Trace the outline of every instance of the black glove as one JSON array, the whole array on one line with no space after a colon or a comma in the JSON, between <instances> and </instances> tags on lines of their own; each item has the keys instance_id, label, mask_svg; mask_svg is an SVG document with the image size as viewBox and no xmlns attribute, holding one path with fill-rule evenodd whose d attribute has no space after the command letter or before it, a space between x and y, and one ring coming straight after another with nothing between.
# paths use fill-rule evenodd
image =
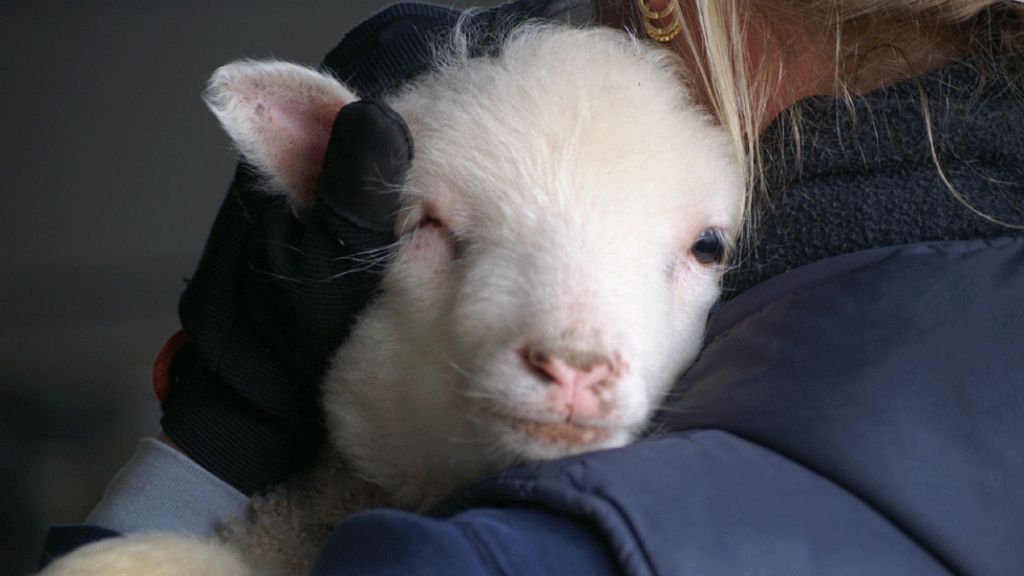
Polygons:
<instances>
[{"instance_id":1,"label":"black glove","mask_svg":"<svg viewBox=\"0 0 1024 576\"><path fill-rule=\"evenodd\" d=\"M356 317L374 295L382 269L379 258L394 241L393 223L398 201L394 186L400 183L412 158L412 142L406 125L397 113L377 101L360 101L344 106L334 122L314 207L299 221L288 199L259 192L250 169L241 164L216 219L197 270L181 297L179 314L188 342L174 357L170 370L171 391L163 406L162 426L166 434L192 459L246 494L268 487L310 464L325 437L319 385L331 354L348 335Z\"/></svg>"}]
</instances>

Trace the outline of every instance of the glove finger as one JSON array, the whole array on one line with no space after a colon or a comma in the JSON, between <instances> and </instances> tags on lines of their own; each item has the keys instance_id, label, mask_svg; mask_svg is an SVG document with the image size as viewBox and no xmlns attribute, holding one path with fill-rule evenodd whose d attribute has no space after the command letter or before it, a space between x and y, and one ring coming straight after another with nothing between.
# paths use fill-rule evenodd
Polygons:
<instances>
[{"instance_id":1,"label":"glove finger","mask_svg":"<svg viewBox=\"0 0 1024 576\"><path fill-rule=\"evenodd\" d=\"M240 298L253 284L254 270L268 267L267 261L255 261L252 254L255 244L266 245L268 221L291 217L293 222L286 223L286 228L295 229L297 225L290 213L289 203L281 197L273 197L263 193L255 193L257 177L243 164L239 164L235 177L213 224L200 261L185 289L179 302L179 315L184 329L193 341L209 358L219 357L238 319Z\"/></svg>"},{"instance_id":2,"label":"glove finger","mask_svg":"<svg viewBox=\"0 0 1024 576\"><path fill-rule=\"evenodd\" d=\"M344 106L336 118L326 151L323 170L319 179L314 217L320 217L331 231L343 233L347 228L354 227L377 232L392 232L399 198L398 188L402 183L413 157L413 143L408 127L400 115L384 103L373 100L362 100Z\"/></svg>"},{"instance_id":3,"label":"glove finger","mask_svg":"<svg viewBox=\"0 0 1024 576\"><path fill-rule=\"evenodd\" d=\"M277 359L292 366L294 373L321 373L324 360L348 333L357 314L369 301L375 292L384 260L381 254L394 242L394 221L401 185L411 160L412 148L409 132L400 116L384 104L372 101L360 101L345 106L336 119L326 152L315 203L299 229L287 226L287 222L267 223L263 228L268 238L253 250L250 262L266 261L264 265L255 265L253 270L268 270L261 284L249 289L257 299L262 298L268 305L253 302L248 311L254 326L263 326L271 349L290 350L291 354ZM272 214L287 220L286 215Z\"/></svg>"}]
</instances>

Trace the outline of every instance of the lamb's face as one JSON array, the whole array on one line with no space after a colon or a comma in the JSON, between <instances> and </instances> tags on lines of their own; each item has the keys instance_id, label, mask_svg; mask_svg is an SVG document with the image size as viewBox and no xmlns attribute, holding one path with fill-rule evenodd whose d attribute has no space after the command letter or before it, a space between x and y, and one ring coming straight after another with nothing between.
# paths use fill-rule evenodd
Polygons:
<instances>
[{"instance_id":1,"label":"lamb's face","mask_svg":"<svg viewBox=\"0 0 1024 576\"><path fill-rule=\"evenodd\" d=\"M611 157L594 162L591 150L571 150L556 169L537 172L507 170L502 179L443 181L440 174L415 169L409 184L408 211L402 221L397 256L386 279L381 306L417 323L397 322L390 337L403 355L418 359L400 385L446 397L452 409L445 418L464 419L469 435L515 459L549 458L627 443L644 424L652 409L698 351L708 310L719 294L720 253L733 227L728 209L714 200L734 182L686 175L717 167L719 177L728 169L712 154L688 167L676 182L649 182L632 174L659 174L657 160L629 166ZM513 168L513 162L491 161L490 169Z\"/></svg>"},{"instance_id":2,"label":"lamb's face","mask_svg":"<svg viewBox=\"0 0 1024 576\"><path fill-rule=\"evenodd\" d=\"M532 84L453 78L420 87L393 102L410 123L417 153L405 189L405 209L398 223L399 240L379 297L339 352L324 391L333 438L364 474L410 501L419 501L484 471L519 461L551 458L626 444L636 435L666 391L698 351L708 310L719 294L720 254L737 229L741 192L725 137L687 103L673 77L653 85L610 75L592 80L531 78ZM553 81L561 101L553 103L543 82ZM452 86L474 86L472 92L446 90Z\"/></svg>"},{"instance_id":3,"label":"lamb's face","mask_svg":"<svg viewBox=\"0 0 1024 576\"><path fill-rule=\"evenodd\" d=\"M324 405L334 443L364 477L390 490L405 504L422 504L478 474L519 461L549 458L622 445L634 437L666 390L698 350L708 309L717 297L722 253L738 226L742 194L727 140L691 103L666 52L638 43L615 31L533 27L514 33L497 58L471 59L443 68L389 102L409 123L416 151L404 190L404 210L397 223L398 240L377 301L361 317L350 338L337 353L324 385ZM332 76L281 62L241 62L222 67L212 78L206 100L249 163L265 176L269 189L285 191L299 204L314 202L316 182L336 111L356 97Z\"/></svg>"}]
</instances>

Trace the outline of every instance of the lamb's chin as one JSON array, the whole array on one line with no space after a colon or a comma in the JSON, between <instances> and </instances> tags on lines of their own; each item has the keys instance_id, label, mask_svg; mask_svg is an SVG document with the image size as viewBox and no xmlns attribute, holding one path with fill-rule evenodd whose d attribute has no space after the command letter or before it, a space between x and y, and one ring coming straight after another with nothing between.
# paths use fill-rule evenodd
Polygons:
<instances>
[{"instance_id":1,"label":"lamb's chin","mask_svg":"<svg viewBox=\"0 0 1024 576\"><path fill-rule=\"evenodd\" d=\"M522 419L508 418L496 423L497 442L502 451L518 462L526 462L550 460L593 451L621 447L631 442L635 435L631 428L623 427L606 427L590 426L566 422L541 422Z\"/></svg>"}]
</instances>

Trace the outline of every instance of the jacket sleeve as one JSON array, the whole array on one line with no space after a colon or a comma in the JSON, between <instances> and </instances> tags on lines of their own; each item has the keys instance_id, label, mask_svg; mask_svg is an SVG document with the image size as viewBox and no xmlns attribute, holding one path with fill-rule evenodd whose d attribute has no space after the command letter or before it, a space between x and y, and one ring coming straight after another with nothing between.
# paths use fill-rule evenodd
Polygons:
<instances>
[{"instance_id":1,"label":"jacket sleeve","mask_svg":"<svg viewBox=\"0 0 1024 576\"><path fill-rule=\"evenodd\" d=\"M108 485L103 497L82 525L51 526L45 542L40 567L59 557L87 544L110 537L140 532L164 531L190 533L199 536L212 536L220 523L227 519L243 516L249 505L247 497L174 449L154 439L146 438L141 441L135 454Z\"/></svg>"},{"instance_id":2,"label":"jacket sleeve","mask_svg":"<svg viewBox=\"0 0 1024 576\"><path fill-rule=\"evenodd\" d=\"M598 531L584 521L528 506L513 506L498 508L475 508L445 519L434 518L392 510L372 510L355 515L340 525L330 538L313 572L314 576L343 575L420 575L473 576L483 574L576 574L597 576L619 574Z\"/></svg>"},{"instance_id":3,"label":"jacket sleeve","mask_svg":"<svg viewBox=\"0 0 1024 576\"><path fill-rule=\"evenodd\" d=\"M769 449L720 430L697 430L646 440L621 449L588 454L511 471L467 489L452 503L456 508L528 506L592 525L618 570L627 575L693 574L725 576L738 574L928 576L950 573L909 535L842 486ZM515 556L524 551L506 546L499 553ZM567 576L588 573L566 571Z\"/></svg>"}]
</instances>

